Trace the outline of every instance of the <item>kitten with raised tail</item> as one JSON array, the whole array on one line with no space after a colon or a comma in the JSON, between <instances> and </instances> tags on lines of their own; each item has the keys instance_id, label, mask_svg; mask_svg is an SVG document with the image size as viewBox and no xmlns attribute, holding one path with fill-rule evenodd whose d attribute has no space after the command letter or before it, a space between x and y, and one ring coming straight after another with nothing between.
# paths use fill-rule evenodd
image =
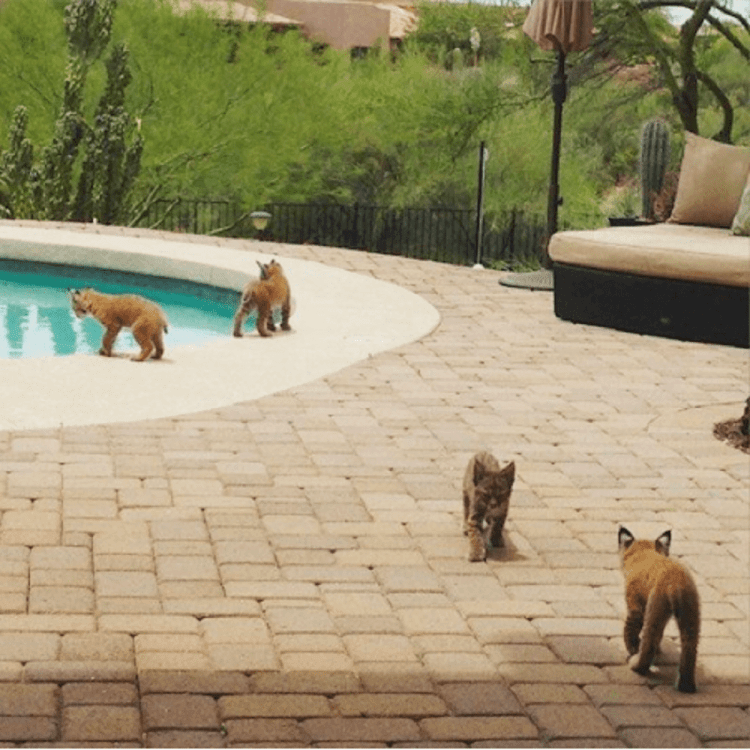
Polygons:
<instances>
[{"instance_id":1,"label":"kitten with raised tail","mask_svg":"<svg viewBox=\"0 0 750 750\"><path fill-rule=\"evenodd\" d=\"M273 319L273 312L275 308L281 308L281 328L285 331L290 331L289 318L291 314L292 301L289 283L280 264L273 258L270 263L264 264L258 262L260 269L260 278L250 280L244 287L238 308L235 314L233 326L233 337L243 337L242 326L251 312L257 311L257 331L261 337L269 337L276 329Z\"/></svg>"},{"instance_id":2,"label":"kitten with raised tail","mask_svg":"<svg viewBox=\"0 0 750 750\"><path fill-rule=\"evenodd\" d=\"M682 692L691 693L696 692L695 673L700 625L700 603L697 587L689 571L681 564L669 558L671 531L665 532L654 541L637 540L627 528L619 527L618 544L624 578L627 614L624 630L624 638L631 670L646 676L657 652L667 623L674 615L680 632L681 651L676 689Z\"/></svg>"},{"instance_id":3,"label":"kitten with raised tail","mask_svg":"<svg viewBox=\"0 0 750 750\"><path fill-rule=\"evenodd\" d=\"M469 539L469 561L473 562L486 560L487 548L484 535L487 524L489 543L495 547L504 547L502 532L508 513L510 497L515 477L515 463L511 462L501 468L496 458L488 452L479 452L470 459L464 477L463 485L464 533Z\"/></svg>"}]
</instances>

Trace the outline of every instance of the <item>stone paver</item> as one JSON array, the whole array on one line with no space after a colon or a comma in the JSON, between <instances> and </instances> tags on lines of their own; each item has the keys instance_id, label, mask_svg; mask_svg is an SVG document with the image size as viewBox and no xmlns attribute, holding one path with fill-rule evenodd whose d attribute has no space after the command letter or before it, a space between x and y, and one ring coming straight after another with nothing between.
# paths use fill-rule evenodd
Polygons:
<instances>
[{"instance_id":1,"label":"stone paver","mask_svg":"<svg viewBox=\"0 0 750 750\"><path fill-rule=\"evenodd\" d=\"M684 747L747 746L750 741L748 517L749 458L712 438L713 422L739 416L749 387L747 351L671 341L564 323L554 316L552 295L499 287L500 273L335 249L258 244L99 227L96 231L214 244L312 260L401 285L428 299L440 312L441 324L429 336L288 391L214 410L145 422L0 433L0 743L177 747L357 745L596 746ZM623 595L616 551L617 525L623 522L639 535L673 530L672 553L695 571L704 606L696 695L680 695L672 687L678 650L677 630L670 624L658 669L644 678L627 669L622 639ZM517 464L504 550L491 550L486 563L469 563L461 523L461 480L468 457L483 448Z\"/></svg>"}]
</instances>

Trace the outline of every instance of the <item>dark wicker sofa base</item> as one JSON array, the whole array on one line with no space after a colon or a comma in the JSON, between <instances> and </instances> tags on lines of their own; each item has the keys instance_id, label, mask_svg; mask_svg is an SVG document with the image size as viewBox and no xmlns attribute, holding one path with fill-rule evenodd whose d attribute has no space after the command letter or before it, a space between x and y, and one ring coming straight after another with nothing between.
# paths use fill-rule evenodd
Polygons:
<instances>
[{"instance_id":1,"label":"dark wicker sofa base","mask_svg":"<svg viewBox=\"0 0 750 750\"><path fill-rule=\"evenodd\" d=\"M554 267L554 302L556 316L574 322L608 327L630 332L748 348L750 344L750 296L748 288L638 275L621 272L609 271L555 262Z\"/></svg>"}]
</instances>

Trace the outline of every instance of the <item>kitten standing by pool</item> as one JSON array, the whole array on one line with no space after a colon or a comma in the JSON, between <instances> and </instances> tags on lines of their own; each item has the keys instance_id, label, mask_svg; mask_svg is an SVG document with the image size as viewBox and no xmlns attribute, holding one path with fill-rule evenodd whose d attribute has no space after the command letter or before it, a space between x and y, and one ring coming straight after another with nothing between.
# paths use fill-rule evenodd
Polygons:
<instances>
[{"instance_id":1,"label":"kitten standing by pool","mask_svg":"<svg viewBox=\"0 0 750 750\"><path fill-rule=\"evenodd\" d=\"M141 348L140 355L131 358L135 361L143 361L153 354L153 359L160 359L164 352L163 334L167 332L167 317L159 305L138 295L111 295L98 292L90 287L82 290L68 290L73 311L79 319L90 315L106 328L99 353L104 356L112 356L112 347L117 336L123 327L130 328L134 338Z\"/></svg>"},{"instance_id":2,"label":"kitten standing by pool","mask_svg":"<svg viewBox=\"0 0 750 750\"><path fill-rule=\"evenodd\" d=\"M257 329L260 336L265 337L271 336L276 327L273 321L273 309L280 307L282 316L281 325L282 330L287 331L291 330L289 319L291 312L291 294L289 284L280 265L275 259L266 264L257 263L260 267L260 278L252 280L245 285L239 305L234 318L233 336L242 337L242 327L245 320L252 311L257 311Z\"/></svg>"}]
</instances>

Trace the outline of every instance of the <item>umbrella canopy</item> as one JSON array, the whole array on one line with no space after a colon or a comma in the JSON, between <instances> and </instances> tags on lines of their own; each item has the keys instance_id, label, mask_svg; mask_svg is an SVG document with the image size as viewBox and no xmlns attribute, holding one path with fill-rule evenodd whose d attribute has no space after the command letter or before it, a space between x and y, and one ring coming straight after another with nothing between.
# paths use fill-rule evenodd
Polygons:
<instances>
[{"instance_id":1,"label":"umbrella canopy","mask_svg":"<svg viewBox=\"0 0 750 750\"><path fill-rule=\"evenodd\" d=\"M551 50L561 48L564 53L584 50L590 45L593 25L591 0L535 0L521 29L544 50Z\"/></svg>"}]
</instances>

